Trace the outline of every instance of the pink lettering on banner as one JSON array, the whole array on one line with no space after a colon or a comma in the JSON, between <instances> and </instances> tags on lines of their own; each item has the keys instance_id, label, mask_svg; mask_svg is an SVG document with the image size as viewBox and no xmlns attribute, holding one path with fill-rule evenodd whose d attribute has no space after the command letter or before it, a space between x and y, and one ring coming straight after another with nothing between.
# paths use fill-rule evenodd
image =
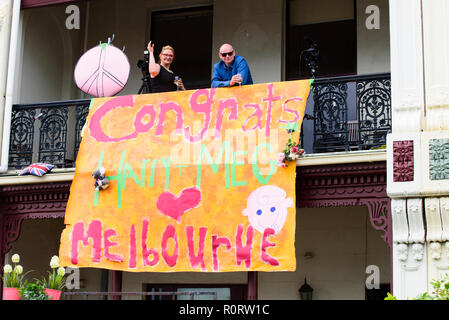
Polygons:
<instances>
[{"instance_id":1,"label":"pink lettering on banner","mask_svg":"<svg viewBox=\"0 0 449 320\"><path fill-rule=\"evenodd\" d=\"M213 264L213 269L218 272L219 268L218 249L222 245L226 246L226 251L229 251L232 247L230 239L226 237L218 237L217 235L213 235L212 238L212 244Z\"/></svg>"},{"instance_id":2,"label":"pink lettering on banner","mask_svg":"<svg viewBox=\"0 0 449 320\"><path fill-rule=\"evenodd\" d=\"M293 123L298 121L301 117L298 111L291 109L289 109L286 107L287 103L291 102L292 101L302 101L303 99L299 97L292 97L294 98L287 99L283 104L283 110L286 112L293 113L295 116L295 118L291 120L284 120L280 119L279 122L284 123Z\"/></svg>"},{"instance_id":3,"label":"pink lettering on banner","mask_svg":"<svg viewBox=\"0 0 449 320\"><path fill-rule=\"evenodd\" d=\"M136 115L134 122L134 126L137 132L142 133L148 132L154 125L155 123L156 116L156 112L153 105L145 105L140 109ZM147 115L151 115L151 119L150 121L146 123L142 123L142 119Z\"/></svg>"},{"instance_id":4,"label":"pink lettering on banner","mask_svg":"<svg viewBox=\"0 0 449 320\"><path fill-rule=\"evenodd\" d=\"M100 263L101 259L101 250L102 224L100 220L93 220L89 225L86 235L84 232L84 227L85 227L83 222L79 222L74 225L72 233L71 246L71 260L72 264L77 265L78 263L78 257L79 251L78 244L80 240L84 246L88 246L89 242L88 238L91 238L93 243L92 250L92 261Z\"/></svg>"},{"instance_id":5,"label":"pink lettering on banner","mask_svg":"<svg viewBox=\"0 0 449 320\"><path fill-rule=\"evenodd\" d=\"M264 231L262 240L261 245L261 260L266 263L275 266L279 266L279 261L268 254L266 253L266 249L269 247L276 246L275 244L267 240L268 236L275 235L275 230L272 228L266 228Z\"/></svg>"},{"instance_id":6,"label":"pink lettering on banner","mask_svg":"<svg viewBox=\"0 0 449 320\"><path fill-rule=\"evenodd\" d=\"M204 125L200 132L196 135L192 136L190 133L190 127L187 125L184 129L184 134L186 139L191 142L198 142L202 140L205 136L208 130L211 120L211 114L214 96L216 88L209 89L211 90L205 89L200 89L195 91L192 95L189 103L192 110L197 113L204 113L205 117L204 121ZM207 96L207 100L203 103L197 103L198 97L203 95Z\"/></svg>"},{"instance_id":7,"label":"pink lettering on banner","mask_svg":"<svg viewBox=\"0 0 449 320\"><path fill-rule=\"evenodd\" d=\"M111 254L109 251L110 247L117 246L118 244L117 242L113 242L109 240L109 237L117 237L117 232L113 229L106 229L104 233L104 254L105 258L111 261L120 262L124 261L123 257L117 254Z\"/></svg>"},{"instance_id":8,"label":"pink lettering on banner","mask_svg":"<svg viewBox=\"0 0 449 320\"><path fill-rule=\"evenodd\" d=\"M136 131L126 136L118 138L114 138L109 136L104 133L101 127L101 121L106 114L111 111L117 108L122 107L127 107L125 108L133 107L134 103L134 97L129 95L130 96L120 96L112 99L108 101L98 108L92 117L89 124L89 128L91 136L96 140L100 142L114 142L131 139L137 137L137 133Z\"/></svg>"},{"instance_id":9,"label":"pink lettering on banner","mask_svg":"<svg viewBox=\"0 0 449 320\"><path fill-rule=\"evenodd\" d=\"M228 120L237 120L238 118L238 103L236 98L230 98L223 101L220 101L216 122L214 135L214 139L216 139L220 137L222 128L222 125L224 110L228 108L230 109L230 114L229 112Z\"/></svg>"},{"instance_id":10,"label":"pink lettering on banner","mask_svg":"<svg viewBox=\"0 0 449 320\"><path fill-rule=\"evenodd\" d=\"M136 268L137 266L137 246L136 241L137 243L136 234L136 226L133 224L131 227L130 231L129 252L129 265L128 263L129 268Z\"/></svg>"},{"instance_id":11,"label":"pink lettering on banner","mask_svg":"<svg viewBox=\"0 0 449 320\"><path fill-rule=\"evenodd\" d=\"M246 239L246 244L244 247L242 243L243 229L243 225L239 225L237 229L236 236L236 260L237 266L240 266L243 260L245 263L245 267L250 269L251 263L251 254L254 232L253 226L248 226L247 230Z\"/></svg>"},{"instance_id":12,"label":"pink lettering on banner","mask_svg":"<svg viewBox=\"0 0 449 320\"><path fill-rule=\"evenodd\" d=\"M268 84L268 98L265 98L262 100L268 102L267 112L266 123L266 131L265 135L266 137L270 137L270 131L272 114L272 110L273 102L281 99L281 96L278 96L274 97L273 94L273 84Z\"/></svg>"},{"instance_id":13,"label":"pink lettering on banner","mask_svg":"<svg viewBox=\"0 0 449 320\"><path fill-rule=\"evenodd\" d=\"M161 245L162 251L162 255L166 264L171 267L173 267L176 265L178 257L178 242L175 227L172 225L168 225L165 230L163 234ZM167 252L167 243L170 238L174 239L175 245L175 249L173 254L169 255Z\"/></svg>"},{"instance_id":14,"label":"pink lettering on banner","mask_svg":"<svg viewBox=\"0 0 449 320\"><path fill-rule=\"evenodd\" d=\"M165 103L160 103L160 108L158 122L155 135L159 136L163 134L163 127L165 123L165 116L168 111L175 111L177 120L176 121L176 130L182 130L183 122L183 115L181 107L176 103L174 102L169 102Z\"/></svg>"},{"instance_id":15,"label":"pink lettering on banner","mask_svg":"<svg viewBox=\"0 0 449 320\"><path fill-rule=\"evenodd\" d=\"M159 256L158 251L152 248L149 250L146 243L147 241L149 225L149 220L145 219L143 219L142 229L142 244L141 242L142 247L143 265L146 266L153 266L157 264L159 260ZM148 257L153 254L153 259L151 260L150 261Z\"/></svg>"},{"instance_id":16,"label":"pink lettering on banner","mask_svg":"<svg viewBox=\"0 0 449 320\"><path fill-rule=\"evenodd\" d=\"M252 108L256 109L253 114L250 115L245 121L242 126L242 130L245 132L250 130L261 129L262 129L261 120L262 120L263 112L261 108L258 104L248 104L244 106L245 109L249 109ZM257 124L251 128L250 129L246 129L246 126L247 122L253 117L257 117Z\"/></svg>"},{"instance_id":17,"label":"pink lettering on banner","mask_svg":"<svg viewBox=\"0 0 449 320\"><path fill-rule=\"evenodd\" d=\"M204 249L206 236L207 232L207 228L203 227L199 228L199 236L198 253L199 254L195 255L194 244L193 226L186 226L186 233L188 245L188 248L190 263L193 269L197 268L200 263L202 271L206 270L204 259Z\"/></svg>"}]
</instances>

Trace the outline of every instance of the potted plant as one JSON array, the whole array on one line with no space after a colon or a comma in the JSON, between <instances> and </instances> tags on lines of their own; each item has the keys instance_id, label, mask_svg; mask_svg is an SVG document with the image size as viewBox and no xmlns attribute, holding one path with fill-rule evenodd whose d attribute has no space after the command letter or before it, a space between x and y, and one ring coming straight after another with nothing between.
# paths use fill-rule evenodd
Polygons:
<instances>
[{"instance_id":1,"label":"potted plant","mask_svg":"<svg viewBox=\"0 0 449 320\"><path fill-rule=\"evenodd\" d=\"M23 280L26 274L23 274L23 267L17 263L21 262L20 261L20 256L17 254L15 254L11 257L14 267L9 264L6 264L3 269L3 275L2 279L4 288L3 289L3 300L20 300L19 290L23 284Z\"/></svg>"},{"instance_id":2,"label":"potted plant","mask_svg":"<svg viewBox=\"0 0 449 320\"><path fill-rule=\"evenodd\" d=\"M22 301L23 300L49 300L49 297L45 291L45 289L39 282L33 283L24 282L26 283L23 286L19 291L20 296Z\"/></svg>"},{"instance_id":3,"label":"potted plant","mask_svg":"<svg viewBox=\"0 0 449 320\"><path fill-rule=\"evenodd\" d=\"M65 286L65 270L63 267L59 267L59 260L58 256L52 256L50 263L50 267L52 268L52 272L48 272L49 275L48 278L44 278L39 282L44 288L44 290L49 297L49 300L59 300L63 289Z\"/></svg>"}]
</instances>

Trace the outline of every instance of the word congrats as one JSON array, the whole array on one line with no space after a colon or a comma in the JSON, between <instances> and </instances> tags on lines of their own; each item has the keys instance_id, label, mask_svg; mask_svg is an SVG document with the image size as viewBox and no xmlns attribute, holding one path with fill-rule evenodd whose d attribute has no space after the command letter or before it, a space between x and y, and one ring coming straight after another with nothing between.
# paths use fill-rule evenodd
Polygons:
<instances>
[{"instance_id":1,"label":"word congrats","mask_svg":"<svg viewBox=\"0 0 449 320\"><path fill-rule=\"evenodd\" d=\"M77 157L75 173L67 205L59 255L61 265L77 267L91 267L140 272L171 272L292 271L296 270L295 247L295 164L282 168L277 165L279 154L289 140L298 141L310 84L308 80L260 84L230 88L217 88L92 99L82 140ZM95 188L92 172L100 167L104 168L110 186L102 191Z\"/></svg>"}]
</instances>

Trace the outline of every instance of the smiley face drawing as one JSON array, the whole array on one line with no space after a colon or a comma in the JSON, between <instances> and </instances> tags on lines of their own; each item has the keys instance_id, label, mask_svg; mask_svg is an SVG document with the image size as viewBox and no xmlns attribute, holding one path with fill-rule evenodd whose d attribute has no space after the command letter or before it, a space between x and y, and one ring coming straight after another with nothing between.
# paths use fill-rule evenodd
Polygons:
<instances>
[{"instance_id":1,"label":"smiley face drawing","mask_svg":"<svg viewBox=\"0 0 449 320\"><path fill-rule=\"evenodd\" d=\"M266 228L270 228L274 229L276 234L282 229L287 217L287 208L293 206L293 200L290 198L286 198L286 192L282 189L273 185L266 185L254 190L249 196L247 200L247 207L242 212L243 216L248 216L248 219L251 224L251 226L263 234Z\"/></svg>"}]
</instances>

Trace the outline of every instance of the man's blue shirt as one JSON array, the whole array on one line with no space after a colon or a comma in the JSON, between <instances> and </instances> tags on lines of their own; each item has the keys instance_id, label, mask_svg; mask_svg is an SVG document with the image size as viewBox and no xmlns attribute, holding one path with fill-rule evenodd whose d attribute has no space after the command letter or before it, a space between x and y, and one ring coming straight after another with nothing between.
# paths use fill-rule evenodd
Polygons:
<instances>
[{"instance_id":1,"label":"man's blue shirt","mask_svg":"<svg viewBox=\"0 0 449 320\"><path fill-rule=\"evenodd\" d=\"M211 87L224 87L229 86L230 81L233 75L239 74L243 77L242 85L249 85L253 83L249 67L246 61L243 57L236 55L233 61L228 68L225 63L221 61L214 65L214 68L212 80Z\"/></svg>"}]
</instances>

